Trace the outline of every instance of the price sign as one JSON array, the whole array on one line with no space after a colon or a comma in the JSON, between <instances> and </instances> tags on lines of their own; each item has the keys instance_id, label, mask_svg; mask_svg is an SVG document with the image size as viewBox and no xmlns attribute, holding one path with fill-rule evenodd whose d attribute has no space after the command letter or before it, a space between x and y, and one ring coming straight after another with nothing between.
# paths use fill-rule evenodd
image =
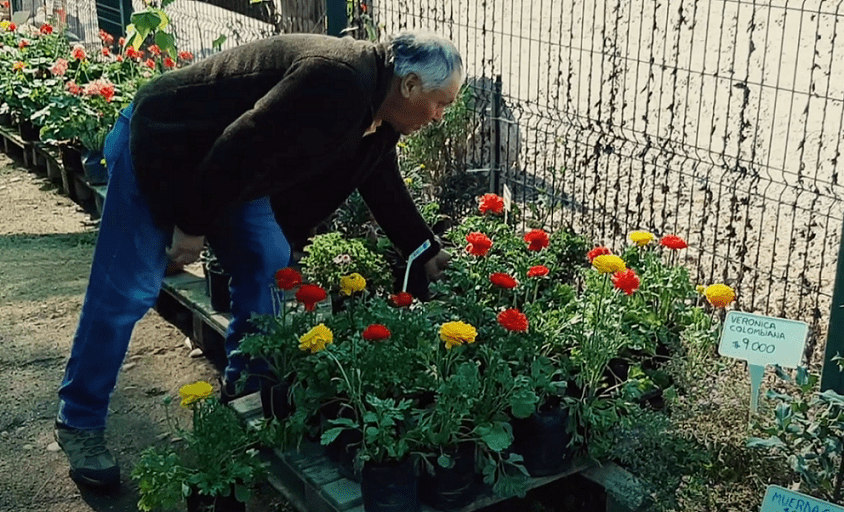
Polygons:
<instances>
[{"instance_id":1,"label":"price sign","mask_svg":"<svg viewBox=\"0 0 844 512\"><path fill-rule=\"evenodd\" d=\"M745 360L750 364L762 366L777 364L784 367L794 368L800 365L809 326L804 322L789 320L734 311L730 311L727 315L723 328L719 348L719 355Z\"/></svg>"},{"instance_id":2,"label":"price sign","mask_svg":"<svg viewBox=\"0 0 844 512\"><path fill-rule=\"evenodd\" d=\"M512 206L512 194L511 190L507 184L503 184L503 188L502 197L504 204L505 215L504 219L506 225L508 220L508 219Z\"/></svg>"},{"instance_id":3,"label":"price sign","mask_svg":"<svg viewBox=\"0 0 844 512\"><path fill-rule=\"evenodd\" d=\"M774 485L770 485L767 489L761 508L761 512L844 512L844 508L840 507L819 499L807 496L803 494Z\"/></svg>"}]
</instances>

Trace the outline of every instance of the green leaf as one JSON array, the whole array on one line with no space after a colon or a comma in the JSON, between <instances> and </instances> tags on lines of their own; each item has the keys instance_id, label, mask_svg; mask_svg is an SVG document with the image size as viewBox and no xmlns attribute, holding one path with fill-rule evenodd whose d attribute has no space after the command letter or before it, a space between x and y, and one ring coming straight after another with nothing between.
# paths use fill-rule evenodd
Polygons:
<instances>
[{"instance_id":1,"label":"green leaf","mask_svg":"<svg viewBox=\"0 0 844 512\"><path fill-rule=\"evenodd\" d=\"M503 423L497 422L491 425L479 426L476 430L480 438L492 451L499 452L510 446L512 440L510 435L504 427Z\"/></svg>"},{"instance_id":2,"label":"green leaf","mask_svg":"<svg viewBox=\"0 0 844 512\"><path fill-rule=\"evenodd\" d=\"M747 438L746 445L747 447L764 448L772 449L773 448L784 448L786 445L779 438L775 437L770 437L766 439L753 437Z\"/></svg>"},{"instance_id":3,"label":"green leaf","mask_svg":"<svg viewBox=\"0 0 844 512\"><path fill-rule=\"evenodd\" d=\"M167 53L170 57L175 59L177 55L177 52L175 44L175 39L174 35L162 31L158 31L155 35L155 43L162 51Z\"/></svg>"},{"instance_id":4,"label":"green leaf","mask_svg":"<svg viewBox=\"0 0 844 512\"><path fill-rule=\"evenodd\" d=\"M539 398L532 390L523 388L516 391L511 397L509 402L511 407L512 413L516 418L527 418L535 411Z\"/></svg>"},{"instance_id":5,"label":"green leaf","mask_svg":"<svg viewBox=\"0 0 844 512\"><path fill-rule=\"evenodd\" d=\"M326 430L323 434L320 439L320 443L323 445L327 445L334 441L339 435L345 429L341 427L337 427Z\"/></svg>"},{"instance_id":6,"label":"green leaf","mask_svg":"<svg viewBox=\"0 0 844 512\"><path fill-rule=\"evenodd\" d=\"M241 485L235 484L235 497L240 503L245 503L249 500L251 496L251 492L248 486Z\"/></svg>"},{"instance_id":7,"label":"green leaf","mask_svg":"<svg viewBox=\"0 0 844 512\"><path fill-rule=\"evenodd\" d=\"M212 49L215 51L220 51L222 46L228 38L224 35L222 33L219 37L212 42Z\"/></svg>"}]
</instances>

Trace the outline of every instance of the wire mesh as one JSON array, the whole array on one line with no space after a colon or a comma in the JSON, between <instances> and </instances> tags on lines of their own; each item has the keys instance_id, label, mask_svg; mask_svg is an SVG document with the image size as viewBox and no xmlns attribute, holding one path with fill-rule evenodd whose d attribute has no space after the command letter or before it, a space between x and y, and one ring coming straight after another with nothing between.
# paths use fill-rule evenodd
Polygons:
<instances>
[{"instance_id":1,"label":"wire mesh","mask_svg":"<svg viewBox=\"0 0 844 512\"><path fill-rule=\"evenodd\" d=\"M842 190L838 174L844 104L844 60L838 43L842 13L842 1L626 0L376 0L372 6L373 17L386 33L413 28L431 29L452 38L464 54L470 81L488 85L500 77L502 108L481 145L489 149L477 165L495 168L520 202L544 205L547 228L570 227L618 250L631 230L646 229L658 235L673 233L687 238L686 263L701 284L723 282L736 288L738 309L808 321L814 334L806 349L811 357L819 335L826 331L842 220Z\"/></svg>"}]
</instances>

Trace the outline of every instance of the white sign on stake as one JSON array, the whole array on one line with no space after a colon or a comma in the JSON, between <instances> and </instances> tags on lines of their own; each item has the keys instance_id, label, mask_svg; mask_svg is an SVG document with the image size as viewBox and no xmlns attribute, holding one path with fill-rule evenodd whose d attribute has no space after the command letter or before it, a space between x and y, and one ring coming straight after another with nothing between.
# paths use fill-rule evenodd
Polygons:
<instances>
[{"instance_id":1,"label":"white sign on stake","mask_svg":"<svg viewBox=\"0 0 844 512\"><path fill-rule=\"evenodd\" d=\"M776 364L784 367L793 368L800 366L809 326L803 322L734 311L727 313L723 328L719 348L719 355L745 360L750 364L763 366Z\"/></svg>"},{"instance_id":2,"label":"white sign on stake","mask_svg":"<svg viewBox=\"0 0 844 512\"><path fill-rule=\"evenodd\" d=\"M831 503L774 485L769 485L766 492L761 508L760 512L844 512L844 509Z\"/></svg>"},{"instance_id":3,"label":"white sign on stake","mask_svg":"<svg viewBox=\"0 0 844 512\"><path fill-rule=\"evenodd\" d=\"M504 218L505 224L507 224L508 217L512 206L512 192L507 184L503 184L503 193L502 197L504 204L505 217Z\"/></svg>"},{"instance_id":4,"label":"white sign on stake","mask_svg":"<svg viewBox=\"0 0 844 512\"><path fill-rule=\"evenodd\" d=\"M407 287L411 266L414 260L420 256L424 251L431 247L431 240L426 239L417 249L413 251L409 257L407 263L406 270L403 283L402 291L405 292L407 291Z\"/></svg>"},{"instance_id":5,"label":"white sign on stake","mask_svg":"<svg viewBox=\"0 0 844 512\"><path fill-rule=\"evenodd\" d=\"M751 412L756 412L759 392L764 372L765 366L773 364L791 368L799 366L808 332L808 324L802 322L735 311L730 311L727 315L723 326L719 348L720 355L747 361L751 384Z\"/></svg>"}]
</instances>

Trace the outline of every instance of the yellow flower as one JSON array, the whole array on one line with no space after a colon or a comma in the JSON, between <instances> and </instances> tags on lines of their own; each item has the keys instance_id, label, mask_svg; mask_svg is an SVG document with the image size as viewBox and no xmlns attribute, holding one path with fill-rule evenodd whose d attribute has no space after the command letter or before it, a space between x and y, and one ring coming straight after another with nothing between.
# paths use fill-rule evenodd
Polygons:
<instances>
[{"instance_id":1,"label":"yellow flower","mask_svg":"<svg viewBox=\"0 0 844 512\"><path fill-rule=\"evenodd\" d=\"M461 321L454 321L443 324L440 329L440 338L446 345L446 349L450 349L454 346L458 346L464 343L474 343L477 335L476 329L472 326Z\"/></svg>"},{"instance_id":2,"label":"yellow flower","mask_svg":"<svg viewBox=\"0 0 844 512\"><path fill-rule=\"evenodd\" d=\"M410 179L409 177L404 179L405 184L410 185L412 185L413 181L411 177Z\"/></svg>"},{"instance_id":3,"label":"yellow flower","mask_svg":"<svg viewBox=\"0 0 844 512\"><path fill-rule=\"evenodd\" d=\"M7 30L11 22L7 20L3 20L5 21L0 21L0 29L5 30L3 31Z\"/></svg>"},{"instance_id":4,"label":"yellow flower","mask_svg":"<svg viewBox=\"0 0 844 512\"><path fill-rule=\"evenodd\" d=\"M735 298L735 291L730 287L723 284L714 284L709 286L704 290L704 294L711 305L717 307L725 307L731 303Z\"/></svg>"},{"instance_id":5,"label":"yellow flower","mask_svg":"<svg viewBox=\"0 0 844 512\"><path fill-rule=\"evenodd\" d=\"M705 294L705 291L706 287L702 285L697 285L695 289L698 294L703 295Z\"/></svg>"},{"instance_id":6,"label":"yellow flower","mask_svg":"<svg viewBox=\"0 0 844 512\"><path fill-rule=\"evenodd\" d=\"M333 343L333 334L331 330L323 324L321 323L299 338L300 342L299 346L300 350L310 350L311 353L315 353L325 349L326 345Z\"/></svg>"},{"instance_id":7,"label":"yellow flower","mask_svg":"<svg viewBox=\"0 0 844 512\"><path fill-rule=\"evenodd\" d=\"M358 273L353 273L345 277L341 277L340 282L341 293L345 295L351 295L356 292L364 290L366 287L366 279Z\"/></svg>"},{"instance_id":8,"label":"yellow flower","mask_svg":"<svg viewBox=\"0 0 844 512\"><path fill-rule=\"evenodd\" d=\"M623 260L618 256L610 254L605 254L595 257L592 261L592 265L601 273L609 273L622 272L626 271L626 266Z\"/></svg>"},{"instance_id":9,"label":"yellow flower","mask_svg":"<svg viewBox=\"0 0 844 512\"><path fill-rule=\"evenodd\" d=\"M647 245L655 239L655 235L647 231L634 231L629 234L631 241L641 247Z\"/></svg>"},{"instance_id":10,"label":"yellow flower","mask_svg":"<svg viewBox=\"0 0 844 512\"><path fill-rule=\"evenodd\" d=\"M181 398L181 405L185 407L197 401L205 398L209 396L213 393L213 387L207 382L203 381L200 381L182 386L179 390L179 394Z\"/></svg>"}]
</instances>

